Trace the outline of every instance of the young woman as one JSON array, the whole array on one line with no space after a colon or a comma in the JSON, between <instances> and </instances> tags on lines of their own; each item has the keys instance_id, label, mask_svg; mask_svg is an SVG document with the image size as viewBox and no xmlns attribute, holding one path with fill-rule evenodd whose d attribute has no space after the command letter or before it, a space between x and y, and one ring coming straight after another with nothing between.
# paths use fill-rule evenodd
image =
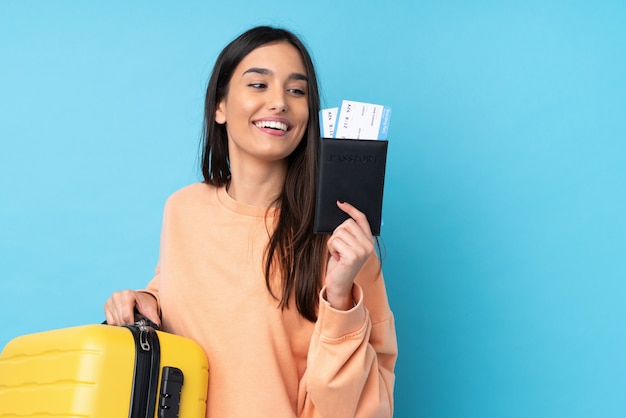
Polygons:
<instances>
[{"instance_id":1,"label":"young woman","mask_svg":"<svg viewBox=\"0 0 626 418\"><path fill-rule=\"evenodd\" d=\"M228 45L217 59L206 93L202 167L204 182L190 185L174 193L165 205L159 261L155 276L145 290L115 292L104 306L108 324L121 325L132 323L134 308L161 326L163 330L194 339L204 348L211 366L206 417L392 417L394 370L397 353L395 330L373 238L365 215L345 201L336 204L351 216L329 236L313 234L316 171L319 136L319 93L312 59L300 40L289 31L259 26L244 33Z\"/></svg>"}]
</instances>

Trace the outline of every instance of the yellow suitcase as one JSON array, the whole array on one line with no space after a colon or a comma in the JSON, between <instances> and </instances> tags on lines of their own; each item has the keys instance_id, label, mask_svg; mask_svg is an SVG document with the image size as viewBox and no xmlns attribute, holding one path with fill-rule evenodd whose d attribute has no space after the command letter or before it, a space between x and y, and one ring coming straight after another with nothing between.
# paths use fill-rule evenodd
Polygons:
<instances>
[{"instance_id":1,"label":"yellow suitcase","mask_svg":"<svg viewBox=\"0 0 626 418\"><path fill-rule=\"evenodd\" d=\"M9 341L0 355L0 418L44 417L91 418L205 418L208 378L208 361L201 347L190 339L155 330L146 321L140 321L133 326L119 327L104 325L85 325L21 336Z\"/></svg>"}]
</instances>

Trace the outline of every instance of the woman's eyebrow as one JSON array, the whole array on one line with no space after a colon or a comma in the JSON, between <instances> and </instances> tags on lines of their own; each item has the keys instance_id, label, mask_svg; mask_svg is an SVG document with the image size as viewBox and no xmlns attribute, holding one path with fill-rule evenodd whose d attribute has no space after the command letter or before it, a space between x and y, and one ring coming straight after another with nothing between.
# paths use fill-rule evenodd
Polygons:
<instances>
[{"instance_id":1,"label":"woman's eyebrow","mask_svg":"<svg viewBox=\"0 0 626 418\"><path fill-rule=\"evenodd\" d=\"M272 71L266 68L252 67L244 71L243 75L245 75L249 73L254 73L264 75L272 75L273 73ZM305 75L301 73L293 73L289 75L290 79L307 81L308 83L308 77Z\"/></svg>"},{"instance_id":2,"label":"woman's eyebrow","mask_svg":"<svg viewBox=\"0 0 626 418\"><path fill-rule=\"evenodd\" d=\"M308 82L308 78L306 75L299 73L292 73L289 78L292 79L296 80L300 80Z\"/></svg>"}]
</instances>

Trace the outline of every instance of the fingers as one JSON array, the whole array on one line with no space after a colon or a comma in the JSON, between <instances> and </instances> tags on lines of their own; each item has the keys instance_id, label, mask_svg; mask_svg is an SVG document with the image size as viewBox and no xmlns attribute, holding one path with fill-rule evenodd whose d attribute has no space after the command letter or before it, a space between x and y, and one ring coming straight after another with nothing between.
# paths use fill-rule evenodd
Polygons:
<instances>
[{"instance_id":1,"label":"fingers","mask_svg":"<svg viewBox=\"0 0 626 418\"><path fill-rule=\"evenodd\" d=\"M114 292L104 306L105 316L108 324L120 326L133 324L135 321L135 306L145 316L154 322L159 323L153 320L156 312L156 306L151 309L149 300L146 302L146 297L153 300L153 305L157 305L155 299L151 296L147 294L143 294L132 290ZM158 314L155 316L158 318Z\"/></svg>"},{"instance_id":2,"label":"fingers","mask_svg":"<svg viewBox=\"0 0 626 418\"><path fill-rule=\"evenodd\" d=\"M106 320L109 325L115 325L120 326L132 324L134 323L135 292L130 290L123 290L125 291L114 292L107 302L106 302L104 307Z\"/></svg>"},{"instance_id":3,"label":"fingers","mask_svg":"<svg viewBox=\"0 0 626 418\"><path fill-rule=\"evenodd\" d=\"M325 282L328 297L338 295L337 300L342 300L350 296L353 283L358 273L365 262L374 253L374 240L366 216L353 206L347 203L338 202L338 207L346 212L350 217L335 229L327 242L327 246L330 256L326 272Z\"/></svg>"},{"instance_id":4,"label":"fingers","mask_svg":"<svg viewBox=\"0 0 626 418\"><path fill-rule=\"evenodd\" d=\"M349 215L355 222L363 232L363 233L371 242L373 239L369 222L365 214L347 202L337 201L337 206L343 211Z\"/></svg>"},{"instance_id":5,"label":"fingers","mask_svg":"<svg viewBox=\"0 0 626 418\"><path fill-rule=\"evenodd\" d=\"M335 229L329 241L329 250L332 256L336 258L338 250L349 257L351 251L345 251L351 249L357 252L353 255L357 257L369 256L374 249L374 239L366 215L350 204L346 202L342 202L338 201L337 204L340 209L347 213L350 217Z\"/></svg>"},{"instance_id":6,"label":"fingers","mask_svg":"<svg viewBox=\"0 0 626 418\"><path fill-rule=\"evenodd\" d=\"M336 229L329 239L327 247L331 256L338 260L340 259L343 264L355 264L369 257L374 250L373 242L370 239L353 221L347 220L341 226Z\"/></svg>"},{"instance_id":7,"label":"fingers","mask_svg":"<svg viewBox=\"0 0 626 418\"><path fill-rule=\"evenodd\" d=\"M138 312L157 325L160 326L160 317L158 311L158 305L155 297L148 293L142 292L136 292L136 307Z\"/></svg>"}]
</instances>

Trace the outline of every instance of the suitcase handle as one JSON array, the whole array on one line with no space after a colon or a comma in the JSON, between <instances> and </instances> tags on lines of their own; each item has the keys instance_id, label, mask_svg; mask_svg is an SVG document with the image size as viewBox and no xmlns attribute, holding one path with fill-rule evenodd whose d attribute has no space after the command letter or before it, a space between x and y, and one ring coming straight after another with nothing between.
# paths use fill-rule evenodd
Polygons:
<instances>
[{"instance_id":1,"label":"suitcase handle","mask_svg":"<svg viewBox=\"0 0 626 418\"><path fill-rule=\"evenodd\" d=\"M134 314L134 321L135 321L134 325L140 327L147 327L151 328L156 331L160 331L160 327L152 321L146 317L139 313L139 312L135 307ZM105 320L100 324L107 325L108 325L107 321Z\"/></svg>"},{"instance_id":2,"label":"suitcase handle","mask_svg":"<svg viewBox=\"0 0 626 418\"><path fill-rule=\"evenodd\" d=\"M159 326L152 321L146 317L140 314L139 314L137 310L135 310L135 325L141 327L147 327L151 328L156 331L156 330L160 330Z\"/></svg>"}]
</instances>

